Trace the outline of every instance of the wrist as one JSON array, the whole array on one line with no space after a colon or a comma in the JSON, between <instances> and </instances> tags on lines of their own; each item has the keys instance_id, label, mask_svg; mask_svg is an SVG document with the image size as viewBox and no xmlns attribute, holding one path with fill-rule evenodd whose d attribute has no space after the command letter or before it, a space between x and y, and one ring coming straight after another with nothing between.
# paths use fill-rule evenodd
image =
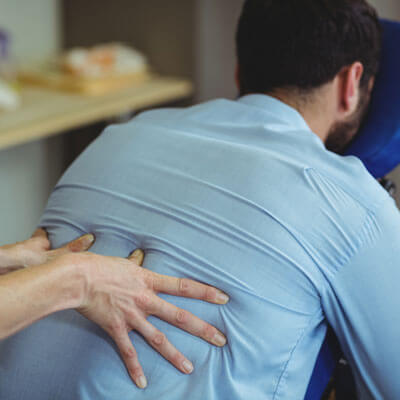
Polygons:
<instances>
[{"instance_id":1,"label":"wrist","mask_svg":"<svg viewBox=\"0 0 400 400\"><path fill-rule=\"evenodd\" d=\"M87 272L81 259L81 255L69 254L60 257L54 261L55 267L62 275L60 280L62 283L61 291L63 292L63 304L62 309L74 309L82 307L86 303L88 281L87 276Z\"/></svg>"}]
</instances>

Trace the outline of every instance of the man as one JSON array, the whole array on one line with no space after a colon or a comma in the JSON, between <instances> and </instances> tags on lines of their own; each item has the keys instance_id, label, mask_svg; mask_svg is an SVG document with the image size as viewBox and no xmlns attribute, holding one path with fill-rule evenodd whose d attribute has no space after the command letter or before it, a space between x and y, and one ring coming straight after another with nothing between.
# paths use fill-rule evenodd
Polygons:
<instances>
[{"instance_id":1,"label":"man","mask_svg":"<svg viewBox=\"0 0 400 400\"><path fill-rule=\"evenodd\" d=\"M232 300L222 309L181 299L171 299L176 306L186 308L228 334L228 344L223 348L213 348L151 317L150 321L194 361L195 372L189 377L181 377L161 358L152 353L139 334L131 336L150 382L143 392L128 386L128 377L117 362L117 354L101 333L75 315L59 316L7 344L15 352L7 357L12 364L24 353L24 365L18 365L18 376L26 378L26 390L16 386L16 374L0 364L0 398L43 399L250 399L303 399L328 323L332 326L354 371L361 399L399 399L400 389L396 374L400 366L398 342L400 326L397 291L400 272L395 259L400 249L400 218L392 200L357 159L338 155L355 134L366 109L378 64L381 36L376 12L363 0L249 0L245 3L237 35L238 57L238 81L242 96L238 101L218 100L183 110L160 110L143 114L126 125L110 127L67 172L52 195L40 225L47 228L54 245L58 246L83 232L95 232L97 241L93 251L124 257L133 246L143 248L146 255L144 266L162 274L182 275L220 287ZM65 356L58 346L73 344L74 350ZM186 314L176 314L177 320L184 324ZM144 299L150 315L153 303ZM166 343L163 336L154 345Z\"/></svg>"}]
</instances>

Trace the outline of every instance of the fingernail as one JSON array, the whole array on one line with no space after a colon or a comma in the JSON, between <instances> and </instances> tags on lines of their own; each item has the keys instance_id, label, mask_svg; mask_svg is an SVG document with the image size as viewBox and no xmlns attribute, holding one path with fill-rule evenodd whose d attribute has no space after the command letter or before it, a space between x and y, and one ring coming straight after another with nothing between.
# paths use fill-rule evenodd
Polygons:
<instances>
[{"instance_id":1,"label":"fingernail","mask_svg":"<svg viewBox=\"0 0 400 400\"><path fill-rule=\"evenodd\" d=\"M212 341L212 343L220 347L224 346L226 343L227 342L225 337L220 333L216 333Z\"/></svg>"},{"instance_id":2,"label":"fingernail","mask_svg":"<svg viewBox=\"0 0 400 400\"><path fill-rule=\"evenodd\" d=\"M146 377L142 375L138 378L137 383L139 388L144 389L147 387L147 381Z\"/></svg>"},{"instance_id":3,"label":"fingernail","mask_svg":"<svg viewBox=\"0 0 400 400\"><path fill-rule=\"evenodd\" d=\"M141 249L137 249L132 253L132 257L135 259L137 264L141 266L143 262L144 257L144 253Z\"/></svg>"},{"instance_id":4,"label":"fingernail","mask_svg":"<svg viewBox=\"0 0 400 400\"><path fill-rule=\"evenodd\" d=\"M92 244L95 240L95 238L93 234L87 234L83 236L82 236L81 240L84 244L88 246Z\"/></svg>"},{"instance_id":5,"label":"fingernail","mask_svg":"<svg viewBox=\"0 0 400 400\"><path fill-rule=\"evenodd\" d=\"M230 299L228 295L222 292L218 292L217 297L217 303L220 304L226 304L228 303Z\"/></svg>"},{"instance_id":6,"label":"fingernail","mask_svg":"<svg viewBox=\"0 0 400 400\"><path fill-rule=\"evenodd\" d=\"M194 368L192 363L190 362L191 361L185 360L182 365L183 365L183 369L184 369L186 373L190 374L192 373Z\"/></svg>"}]
</instances>

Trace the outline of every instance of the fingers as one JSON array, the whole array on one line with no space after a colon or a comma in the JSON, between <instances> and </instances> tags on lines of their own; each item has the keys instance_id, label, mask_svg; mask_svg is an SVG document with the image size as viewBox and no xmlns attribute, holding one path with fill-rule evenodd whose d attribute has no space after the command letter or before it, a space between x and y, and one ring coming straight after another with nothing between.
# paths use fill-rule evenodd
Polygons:
<instances>
[{"instance_id":1,"label":"fingers","mask_svg":"<svg viewBox=\"0 0 400 400\"><path fill-rule=\"evenodd\" d=\"M57 253L57 255L59 255L71 252L82 252L86 251L91 247L95 240L95 238L93 234L87 234L85 235L84 235L79 238L72 241L63 247L54 251L58 252Z\"/></svg>"},{"instance_id":2,"label":"fingers","mask_svg":"<svg viewBox=\"0 0 400 400\"><path fill-rule=\"evenodd\" d=\"M40 228L33 233L31 239L40 240L41 245L40 246L45 250L50 250L51 246L47 233L44 229Z\"/></svg>"},{"instance_id":3,"label":"fingers","mask_svg":"<svg viewBox=\"0 0 400 400\"><path fill-rule=\"evenodd\" d=\"M46 239L48 238L47 233L43 228L39 228L33 233L32 238L41 238Z\"/></svg>"},{"instance_id":4,"label":"fingers","mask_svg":"<svg viewBox=\"0 0 400 400\"><path fill-rule=\"evenodd\" d=\"M142 335L149 344L167 360L174 366L179 370L185 374L191 374L194 368L192 363L188 360L168 341L167 337L150 323L144 319L141 323L140 328L136 328Z\"/></svg>"},{"instance_id":5,"label":"fingers","mask_svg":"<svg viewBox=\"0 0 400 400\"><path fill-rule=\"evenodd\" d=\"M154 310L151 314L171 324L184 330L193 335L201 338L210 343L219 347L223 347L226 343L226 337L214 327L187 311L179 308L158 297L153 306Z\"/></svg>"},{"instance_id":6,"label":"fingers","mask_svg":"<svg viewBox=\"0 0 400 400\"><path fill-rule=\"evenodd\" d=\"M95 241L95 238L93 234L86 234L70 242L63 247L50 251L47 255L47 259L50 260L72 252L73 253L77 253L87 251Z\"/></svg>"},{"instance_id":7,"label":"fingers","mask_svg":"<svg viewBox=\"0 0 400 400\"><path fill-rule=\"evenodd\" d=\"M142 266L144 259L144 254L143 250L139 249L137 249L129 256L129 260L133 261L134 262L139 266Z\"/></svg>"},{"instance_id":8,"label":"fingers","mask_svg":"<svg viewBox=\"0 0 400 400\"><path fill-rule=\"evenodd\" d=\"M54 250L59 255L70 252L80 252L87 251L91 247L95 240L94 234L85 234L77 239L73 240L63 247L59 249ZM48 237L47 233L44 229L40 228L33 233L32 238L45 239L47 242L50 250L50 242L48 241Z\"/></svg>"},{"instance_id":9,"label":"fingers","mask_svg":"<svg viewBox=\"0 0 400 400\"><path fill-rule=\"evenodd\" d=\"M154 274L153 283L153 288L155 291L176 296L186 297L196 299L203 300L207 302L224 305L229 301L229 297L223 292L213 287L191 280L184 278L178 278L166 276L158 274Z\"/></svg>"},{"instance_id":10,"label":"fingers","mask_svg":"<svg viewBox=\"0 0 400 400\"><path fill-rule=\"evenodd\" d=\"M119 349L121 356L132 379L139 388L144 389L147 385L147 381L145 377L141 366L138 359L137 353L129 337L127 332L124 332L112 337L116 344Z\"/></svg>"}]
</instances>

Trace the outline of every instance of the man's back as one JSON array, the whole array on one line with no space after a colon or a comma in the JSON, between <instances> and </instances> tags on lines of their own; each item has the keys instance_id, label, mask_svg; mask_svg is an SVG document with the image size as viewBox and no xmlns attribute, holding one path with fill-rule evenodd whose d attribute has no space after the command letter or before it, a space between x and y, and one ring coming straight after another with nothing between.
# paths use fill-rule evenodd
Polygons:
<instances>
[{"instance_id":1,"label":"man's back","mask_svg":"<svg viewBox=\"0 0 400 400\"><path fill-rule=\"evenodd\" d=\"M230 295L230 303L221 307L179 298L167 299L215 325L228 336L228 344L223 348L216 348L155 318L150 319L195 366L194 375L184 377L156 353L136 334L131 335L149 381L149 388L142 392L134 387L112 343L106 334L74 312L64 312L45 320L1 344L0 351L0 399L153 399L301 399L304 395L327 328L326 314L337 330L342 329L343 305L336 297L335 277L366 244L377 236L375 216L381 206L390 201L355 158L344 159L326 151L322 142L310 130L298 112L268 96L252 95L236 101L219 100L184 110L162 110L143 114L126 125L111 127L85 152L65 175L52 195L41 223L49 232L53 245L58 246L84 232L96 234L95 252L125 257L138 246L146 252L144 267L163 274L192 278L218 287ZM363 190L356 191L353 183L358 183ZM18 356L23 357L23 365L17 365ZM16 382L25 381L23 388Z\"/></svg>"}]
</instances>

